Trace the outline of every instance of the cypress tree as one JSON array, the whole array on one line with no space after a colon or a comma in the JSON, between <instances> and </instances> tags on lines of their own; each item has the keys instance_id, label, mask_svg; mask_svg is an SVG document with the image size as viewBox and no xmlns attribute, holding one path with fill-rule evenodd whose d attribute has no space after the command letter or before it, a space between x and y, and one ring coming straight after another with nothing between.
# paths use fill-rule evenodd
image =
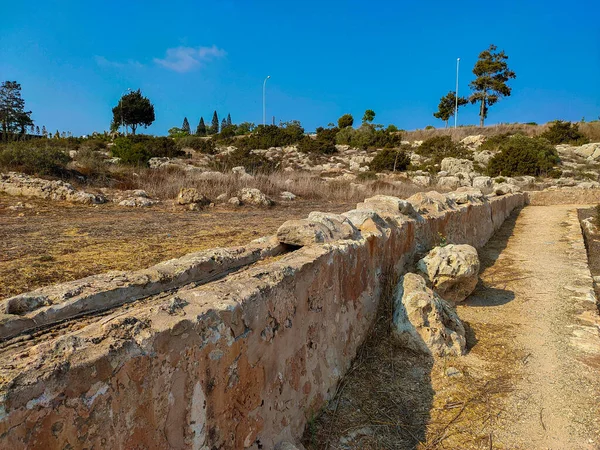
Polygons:
<instances>
[{"instance_id":1,"label":"cypress tree","mask_svg":"<svg viewBox=\"0 0 600 450\"><path fill-rule=\"evenodd\" d=\"M218 116L216 110L215 110L213 114L213 115L210 132L212 133L210 134L217 134L219 131L219 121Z\"/></svg>"},{"instance_id":2,"label":"cypress tree","mask_svg":"<svg viewBox=\"0 0 600 450\"><path fill-rule=\"evenodd\" d=\"M201 136L206 136L207 132L205 123L203 117L201 117L198 125L196 131L196 135Z\"/></svg>"},{"instance_id":3,"label":"cypress tree","mask_svg":"<svg viewBox=\"0 0 600 450\"><path fill-rule=\"evenodd\" d=\"M182 126L182 131L188 134L191 132L189 123L187 117L184 117L183 123Z\"/></svg>"},{"instance_id":4,"label":"cypress tree","mask_svg":"<svg viewBox=\"0 0 600 450\"><path fill-rule=\"evenodd\" d=\"M223 118L221 122L221 132L226 126L227 128L227 122L225 118Z\"/></svg>"},{"instance_id":5,"label":"cypress tree","mask_svg":"<svg viewBox=\"0 0 600 450\"><path fill-rule=\"evenodd\" d=\"M227 121L227 126L231 126L232 124L231 117L229 113L228 112Z\"/></svg>"}]
</instances>

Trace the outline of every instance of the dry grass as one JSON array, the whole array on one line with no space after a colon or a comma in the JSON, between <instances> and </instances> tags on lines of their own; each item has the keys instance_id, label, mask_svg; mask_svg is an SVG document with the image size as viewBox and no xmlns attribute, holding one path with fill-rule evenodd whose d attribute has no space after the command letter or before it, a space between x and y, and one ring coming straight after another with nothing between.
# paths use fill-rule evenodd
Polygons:
<instances>
[{"instance_id":1,"label":"dry grass","mask_svg":"<svg viewBox=\"0 0 600 450\"><path fill-rule=\"evenodd\" d=\"M468 136L477 135L489 136L507 133L515 133L519 132L531 137L537 136L543 133L548 128L549 124L535 125L530 125L517 123L515 124L502 124L483 127L470 126L455 128L441 128L426 130L424 129L406 132L402 138L410 141L419 140L425 140L431 137L449 135L453 140L458 141ZM600 142L600 121L579 123L580 131L589 138L591 142Z\"/></svg>"},{"instance_id":2,"label":"dry grass","mask_svg":"<svg viewBox=\"0 0 600 450\"><path fill-rule=\"evenodd\" d=\"M146 169L137 171L136 175L130 174L125 187L132 189L145 189L151 196L161 199L174 199L181 188L194 187L212 199L224 193L233 197L242 188L257 188L275 200L279 198L280 192L289 191L303 199L312 200L322 200L342 202L357 202L374 195L382 194L406 198L417 192L424 191L423 187L415 185L406 179L399 177L391 181L384 181L374 180L361 182L344 180L336 181L325 181L319 177L306 172L278 172L258 175L251 179L244 179L232 174L222 174L214 179L205 179L198 173L174 169Z\"/></svg>"}]
</instances>

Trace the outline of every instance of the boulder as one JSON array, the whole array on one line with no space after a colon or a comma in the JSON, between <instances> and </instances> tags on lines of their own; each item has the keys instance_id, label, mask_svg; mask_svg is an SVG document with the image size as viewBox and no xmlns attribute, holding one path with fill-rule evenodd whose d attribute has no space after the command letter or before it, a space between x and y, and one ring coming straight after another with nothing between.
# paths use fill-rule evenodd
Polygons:
<instances>
[{"instance_id":1,"label":"boulder","mask_svg":"<svg viewBox=\"0 0 600 450\"><path fill-rule=\"evenodd\" d=\"M356 209L344 213L341 215L349 219L352 224L363 233L373 233L378 234L382 233L384 229L388 228L388 225L382 217L373 210L363 209Z\"/></svg>"},{"instance_id":2,"label":"boulder","mask_svg":"<svg viewBox=\"0 0 600 450\"><path fill-rule=\"evenodd\" d=\"M460 159L450 157L444 158L441 162L441 171L446 171L449 175L453 175L464 172L469 173L473 172L473 162L469 160L464 159Z\"/></svg>"},{"instance_id":3,"label":"boulder","mask_svg":"<svg viewBox=\"0 0 600 450\"><path fill-rule=\"evenodd\" d=\"M486 166L494 155L495 154L488 150L484 150L484 151L474 153L473 158L474 156L474 161L482 165Z\"/></svg>"},{"instance_id":4,"label":"boulder","mask_svg":"<svg viewBox=\"0 0 600 450\"><path fill-rule=\"evenodd\" d=\"M477 251L474 247L465 244L459 245L450 244L442 247L438 246L431 250L417 265L418 270L423 273L430 286L443 298L456 303L464 301L474 290L477 284L480 264Z\"/></svg>"},{"instance_id":5,"label":"boulder","mask_svg":"<svg viewBox=\"0 0 600 450\"><path fill-rule=\"evenodd\" d=\"M472 185L474 188L485 189L491 188L493 183L491 177L485 176L479 176L472 179Z\"/></svg>"},{"instance_id":6,"label":"boulder","mask_svg":"<svg viewBox=\"0 0 600 450\"><path fill-rule=\"evenodd\" d=\"M258 189L254 188L244 188L239 191L238 196L240 200L243 204L246 204L264 207L270 207L275 203L268 197Z\"/></svg>"},{"instance_id":7,"label":"boulder","mask_svg":"<svg viewBox=\"0 0 600 450\"><path fill-rule=\"evenodd\" d=\"M288 191L281 192L280 197L280 198L287 201L291 201L295 200L297 196L294 194Z\"/></svg>"},{"instance_id":8,"label":"boulder","mask_svg":"<svg viewBox=\"0 0 600 450\"><path fill-rule=\"evenodd\" d=\"M394 293L393 330L394 335L400 344L414 351L436 356L459 356L464 354L466 350L466 344L465 329L457 314L449 304L427 286L425 280L419 274L407 273L400 281Z\"/></svg>"},{"instance_id":9,"label":"boulder","mask_svg":"<svg viewBox=\"0 0 600 450\"><path fill-rule=\"evenodd\" d=\"M330 213L316 212L311 212L308 216L308 221L319 223L325 226L331 233L331 239L356 239L360 233L356 226L345 216Z\"/></svg>"},{"instance_id":10,"label":"boulder","mask_svg":"<svg viewBox=\"0 0 600 450\"><path fill-rule=\"evenodd\" d=\"M437 183L439 187L451 190L453 190L461 186L461 181L458 177L454 176L448 176L444 177L439 177Z\"/></svg>"},{"instance_id":11,"label":"boulder","mask_svg":"<svg viewBox=\"0 0 600 450\"><path fill-rule=\"evenodd\" d=\"M455 206L453 201L437 191L431 191L424 193L422 192L415 194L407 199L419 213L440 213L454 208Z\"/></svg>"},{"instance_id":12,"label":"boulder","mask_svg":"<svg viewBox=\"0 0 600 450\"><path fill-rule=\"evenodd\" d=\"M458 205L472 203L480 203L488 200L487 199L480 189L468 187L461 187L454 191L446 194L447 197Z\"/></svg>"},{"instance_id":13,"label":"boulder","mask_svg":"<svg viewBox=\"0 0 600 450\"><path fill-rule=\"evenodd\" d=\"M383 216L394 216L403 215L416 218L418 215L413 206L409 201L400 199L393 196L381 195L378 195L365 199L363 203L357 204L357 210L363 209L376 211L378 213Z\"/></svg>"},{"instance_id":14,"label":"boulder","mask_svg":"<svg viewBox=\"0 0 600 450\"><path fill-rule=\"evenodd\" d=\"M431 177L429 176L416 176L411 179L413 183L419 186L427 187L431 185Z\"/></svg>"},{"instance_id":15,"label":"boulder","mask_svg":"<svg viewBox=\"0 0 600 450\"><path fill-rule=\"evenodd\" d=\"M241 206L241 202L238 197L231 197L228 201L229 204L236 207Z\"/></svg>"},{"instance_id":16,"label":"boulder","mask_svg":"<svg viewBox=\"0 0 600 450\"><path fill-rule=\"evenodd\" d=\"M200 193L196 188L182 188L179 192L177 199L177 203L181 205L199 204L200 206L204 206L210 204L210 200L205 195Z\"/></svg>"},{"instance_id":17,"label":"boulder","mask_svg":"<svg viewBox=\"0 0 600 450\"><path fill-rule=\"evenodd\" d=\"M600 188L600 183L599 183L596 181L587 181L589 182L584 182L578 183L576 187L580 189L595 189Z\"/></svg>"},{"instance_id":18,"label":"boulder","mask_svg":"<svg viewBox=\"0 0 600 450\"><path fill-rule=\"evenodd\" d=\"M320 244L332 241L331 231L323 224L305 219L298 220L289 220L279 227L277 234L277 238L280 243L300 247L316 244Z\"/></svg>"},{"instance_id":19,"label":"boulder","mask_svg":"<svg viewBox=\"0 0 600 450\"><path fill-rule=\"evenodd\" d=\"M467 147L471 149L473 149L477 148L482 145L485 139L486 138L482 135L475 135L471 136L468 136L462 139L460 142L461 143Z\"/></svg>"},{"instance_id":20,"label":"boulder","mask_svg":"<svg viewBox=\"0 0 600 450\"><path fill-rule=\"evenodd\" d=\"M231 169L232 173L236 174L237 175L241 175L246 174L246 170L245 170L244 166L236 166L238 167L234 167Z\"/></svg>"},{"instance_id":21,"label":"boulder","mask_svg":"<svg viewBox=\"0 0 600 450\"><path fill-rule=\"evenodd\" d=\"M499 196L509 194L521 192L521 188L515 185L507 183L502 183L498 184L494 184L493 188L493 193Z\"/></svg>"},{"instance_id":22,"label":"boulder","mask_svg":"<svg viewBox=\"0 0 600 450\"><path fill-rule=\"evenodd\" d=\"M216 200L220 202L224 202L227 201L228 197L229 196L225 193L221 193L223 194L218 195L216 199Z\"/></svg>"}]
</instances>

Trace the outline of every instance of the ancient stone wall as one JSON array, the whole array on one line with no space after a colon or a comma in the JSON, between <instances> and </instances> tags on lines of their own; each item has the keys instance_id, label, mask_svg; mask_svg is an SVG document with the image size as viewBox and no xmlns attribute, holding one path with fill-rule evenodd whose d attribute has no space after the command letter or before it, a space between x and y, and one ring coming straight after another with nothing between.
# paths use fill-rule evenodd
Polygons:
<instances>
[{"instance_id":1,"label":"ancient stone wall","mask_svg":"<svg viewBox=\"0 0 600 450\"><path fill-rule=\"evenodd\" d=\"M46 322L47 328L27 331L4 342L0 357L0 448L22 449L104 448L193 449L271 449L283 440L297 441L307 422L331 397L373 322L386 277L392 272L403 273L420 254L443 241L482 246L513 210L524 205L523 194L512 194L488 199L480 194L464 191L445 195L435 193L419 194L406 201L387 196L368 199L346 215L320 219L319 229L329 237L273 257L281 251L267 250L266 257L212 282L181 286L134 301L114 301L113 309L71 317L61 316L61 322ZM57 308L57 303L13 310L0 321L0 327L23 316ZM340 222L358 230L345 239L336 238ZM265 247L274 248L272 240L265 240ZM49 295L42 289L35 298Z\"/></svg>"}]
</instances>

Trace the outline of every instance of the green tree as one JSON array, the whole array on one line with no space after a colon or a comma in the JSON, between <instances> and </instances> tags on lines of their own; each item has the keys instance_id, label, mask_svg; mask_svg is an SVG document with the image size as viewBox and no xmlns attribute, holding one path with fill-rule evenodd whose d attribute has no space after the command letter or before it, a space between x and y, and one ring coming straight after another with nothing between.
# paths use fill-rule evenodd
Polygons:
<instances>
[{"instance_id":1,"label":"green tree","mask_svg":"<svg viewBox=\"0 0 600 450\"><path fill-rule=\"evenodd\" d=\"M58 130L57 130L54 136L54 139L58 139L60 138L60 134Z\"/></svg>"},{"instance_id":2,"label":"green tree","mask_svg":"<svg viewBox=\"0 0 600 450\"><path fill-rule=\"evenodd\" d=\"M27 127L31 126L33 122L30 117L32 111L24 111L25 103L21 96L21 85L15 81L4 81L0 87L0 121L4 138L7 139L9 134L19 132L24 135Z\"/></svg>"},{"instance_id":3,"label":"green tree","mask_svg":"<svg viewBox=\"0 0 600 450\"><path fill-rule=\"evenodd\" d=\"M376 114L373 110L369 109L365 111L365 112L362 119L363 123L371 123L374 119L376 115Z\"/></svg>"},{"instance_id":4,"label":"green tree","mask_svg":"<svg viewBox=\"0 0 600 450\"><path fill-rule=\"evenodd\" d=\"M226 122L226 126L232 126L231 114L230 116L229 112L227 118Z\"/></svg>"},{"instance_id":5,"label":"green tree","mask_svg":"<svg viewBox=\"0 0 600 450\"><path fill-rule=\"evenodd\" d=\"M38 126L36 126L35 134L39 136L40 134L40 127Z\"/></svg>"},{"instance_id":6,"label":"green tree","mask_svg":"<svg viewBox=\"0 0 600 450\"><path fill-rule=\"evenodd\" d=\"M206 136L207 132L206 126L204 121L203 117L201 117L198 125L196 131L196 135L199 136Z\"/></svg>"},{"instance_id":7,"label":"green tree","mask_svg":"<svg viewBox=\"0 0 600 450\"><path fill-rule=\"evenodd\" d=\"M243 135L251 133L255 128L255 124L250 122L243 122L238 125L236 130L236 134L241 135Z\"/></svg>"},{"instance_id":8,"label":"green tree","mask_svg":"<svg viewBox=\"0 0 600 450\"><path fill-rule=\"evenodd\" d=\"M477 78L469 84L473 92L469 99L472 104L480 102L480 126L483 127L485 118L487 118L488 108L496 103L502 97L510 96L511 92L511 88L507 85L508 80L516 78L516 74L509 69L506 61L508 58L504 51L497 52L497 47L492 44L488 49L480 53L479 58L474 67L473 72Z\"/></svg>"},{"instance_id":9,"label":"green tree","mask_svg":"<svg viewBox=\"0 0 600 450\"><path fill-rule=\"evenodd\" d=\"M350 114L343 114L338 120L338 128L341 129L352 126L354 122L353 116Z\"/></svg>"},{"instance_id":10,"label":"green tree","mask_svg":"<svg viewBox=\"0 0 600 450\"><path fill-rule=\"evenodd\" d=\"M226 126L227 128L227 122L226 118L223 118L221 122L221 128L219 129L223 130Z\"/></svg>"},{"instance_id":11,"label":"green tree","mask_svg":"<svg viewBox=\"0 0 600 450\"><path fill-rule=\"evenodd\" d=\"M216 110L215 110L213 114L213 116L210 129L210 134L217 134L219 131L219 121L218 116Z\"/></svg>"},{"instance_id":12,"label":"green tree","mask_svg":"<svg viewBox=\"0 0 600 450\"><path fill-rule=\"evenodd\" d=\"M133 91L121 97L119 103L112 109L113 113L113 124L117 125L122 123L131 127L134 136L139 125L147 127L153 123L155 119L154 107L148 98L142 96L140 88L137 91Z\"/></svg>"},{"instance_id":13,"label":"green tree","mask_svg":"<svg viewBox=\"0 0 600 450\"><path fill-rule=\"evenodd\" d=\"M189 123L187 117L184 117L183 123L181 128L184 133L190 134L191 132Z\"/></svg>"},{"instance_id":14,"label":"green tree","mask_svg":"<svg viewBox=\"0 0 600 450\"><path fill-rule=\"evenodd\" d=\"M48 137L48 132L45 126L46 125L42 126L42 136L46 138Z\"/></svg>"},{"instance_id":15,"label":"green tree","mask_svg":"<svg viewBox=\"0 0 600 450\"><path fill-rule=\"evenodd\" d=\"M458 97L458 103L456 103L456 96L454 91L449 91L447 95L441 98L438 107L438 111L432 114L433 116L444 121L447 128L448 122L450 118L454 116L456 104L459 107L468 104L468 100L464 97Z\"/></svg>"}]
</instances>

